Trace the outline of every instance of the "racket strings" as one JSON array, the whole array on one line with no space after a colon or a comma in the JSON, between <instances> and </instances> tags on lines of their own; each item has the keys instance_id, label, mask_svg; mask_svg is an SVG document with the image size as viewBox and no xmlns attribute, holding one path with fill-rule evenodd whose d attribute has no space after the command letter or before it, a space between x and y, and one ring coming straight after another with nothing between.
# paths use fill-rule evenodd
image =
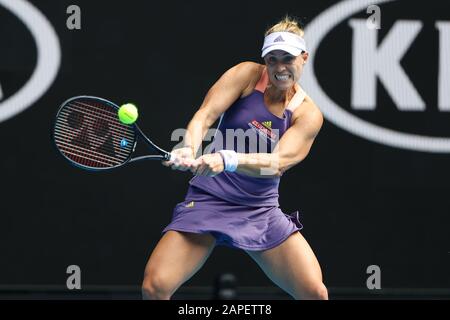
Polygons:
<instances>
[{"instance_id":1,"label":"racket strings","mask_svg":"<svg viewBox=\"0 0 450 320\"><path fill-rule=\"evenodd\" d=\"M73 134L67 134L66 132L58 133L58 128L55 129L55 141L59 149L72 160L82 165L93 167L109 167L119 165L122 161L118 160L116 155L109 150L105 150L106 148L102 146L95 149L92 148L91 144L85 135L74 136ZM81 156L78 159L77 156ZM90 160L94 162L89 162Z\"/></svg>"},{"instance_id":2,"label":"racket strings","mask_svg":"<svg viewBox=\"0 0 450 320\"><path fill-rule=\"evenodd\" d=\"M98 151L92 150L88 141L84 140L78 140L75 138L72 140L56 133L55 136L57 135L57 141L58 147L64 148L66 150L72 152L77 152L85 156L90 155L95 159L111 161L111 165L118 165L119 163L116 158L109 155L101 151L105 151L104 148L98 148ZM106 152L110 152L107 149Z\"/></svg>"},{"instance_id":3,"label":"racket strings","mask_svg":"<svg viewBox=\"0 0 450 320\"><path fill-rule=\"evenodd\" d=\"M87 115L85 121L92 122L96 120L102 124L100 125L108 125L110 130L120 134L127 134L131 139L134 135L134 131L126 125L120 122L117 117L117 112L115 109L111 110L106 110L99 108L101 106L96 106L97 109L90 110L89 107L93 107L93 105L78 102L76 103L69 104L66 106L74 108L74 110L80 113L84 116ZM97 126L93 129L99 129ZM65 110L61 110L62 112ZM111 107L108 108L112 109Z\"/></svg>"},{"instance_id":4,"label":"racket strings","mask_svg":"<svg viewBox=\"0 0 450 320\"><path fill-rule=\"evenodd\" d=\"M122 136L132 140L134 136L126 133L124 135L123 132L116 129L111 129L112 126L96 115L93 115L86 112L83 112L78 109L70 108L68 107L60 111L60 116L66 116L67 122L73 127L68 129L67 126L61 125L62 130L66 130L66 133L70 134L74 130L69 130L72 129L78 129L82 127L81 131L74 140L75 142L80 141L84 145L88 145L90 140L97 143L105 143L105 138L108 132L114 131L115 135L113 136ZM81 124L74 125L75 121L71 121L74 117L75 114L75 119L83 119ZM91 117L79 117L77 114L81 112ZM94 120L90 119L94 116Z\"/></svg>"},{"instance_id":5,"label":"racket strings","mask_svg":"<svg viewBox=\"0 0 450 320\"><path fill-rule=\"evenodd\" d=\"M136 138L133 127L121 123L117 117L117 109L112 106L98 102L85 99L82 100L78 99L69 102L61 108L56 120L54 132L54 137L56 145L61 152L69 159L85 167L98 168L109 168L123 164L130 156L133 151Z\"/></svg>"},{"instance_id":6,"label":"racket strings","mask_svg":"<svg viewBox=\"0 0 450 320\"><path fill-rule=\"evenodd\" d=\"M102 124L103 128L100 129L98 123L99 119L93 120L89 118L84 118L84 122L94 130L91 133L86 125L82 130L82 132L78 135L88 135L87 139L100 143L103 141L107 131L114 133L116 137L117 136L124 137L130 140L133 140L133 135L127 132L120 131L116 128L114 128L107 124ZM70 115L79 111L77 110L73 111L73 110L62 110L60 114L62 116L66 116L68 121L70 120ZM68 130L69 134L73 129L79 129L75 127L72 127L71 130ZM62 126L62 129L67 129L66 127ZM102 132L105 131L105 133Z\"/></svg>"}]
</instances>

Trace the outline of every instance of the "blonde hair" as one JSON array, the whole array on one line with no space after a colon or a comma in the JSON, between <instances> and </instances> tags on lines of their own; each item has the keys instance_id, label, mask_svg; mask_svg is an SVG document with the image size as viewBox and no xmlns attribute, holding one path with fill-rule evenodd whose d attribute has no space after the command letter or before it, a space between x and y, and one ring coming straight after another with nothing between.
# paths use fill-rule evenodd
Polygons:
<instances>
[{"instance_id":1,"label":"blonde hair","mask_svg":"<svg viewBox=\"0 0 450 320\"><path fill-rule=\"evenodd\" d=\"M271 27L265 32L265 36L275 32L290 32L298 35L302 37L304 36L304 32L303 28L299 25L300 23L295 18L291 17L287 14L284 18L277 23Z\"/></svg>"}]
</instances>

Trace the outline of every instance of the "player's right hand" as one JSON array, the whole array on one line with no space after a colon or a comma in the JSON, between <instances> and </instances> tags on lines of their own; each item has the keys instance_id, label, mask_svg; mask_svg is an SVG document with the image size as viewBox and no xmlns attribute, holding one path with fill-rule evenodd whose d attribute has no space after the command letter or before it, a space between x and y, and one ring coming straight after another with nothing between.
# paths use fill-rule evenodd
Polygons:
<instances>
[{"instance_id":1,"label":"player's right hand","mask_svg":"<svg viewBox=\"0 0 450 320\"><path fill-rule=\"evenodd\" d=\"M185 171L189 169L190 169L191 164L195 161L192 148L190 147L182 147L184 148L175 149L171 152L174 159L175 160L168 161L164 161L161 163L165 166L169 167L169 166L174 170L178 170Z\"/></svg>"}]
</instances>

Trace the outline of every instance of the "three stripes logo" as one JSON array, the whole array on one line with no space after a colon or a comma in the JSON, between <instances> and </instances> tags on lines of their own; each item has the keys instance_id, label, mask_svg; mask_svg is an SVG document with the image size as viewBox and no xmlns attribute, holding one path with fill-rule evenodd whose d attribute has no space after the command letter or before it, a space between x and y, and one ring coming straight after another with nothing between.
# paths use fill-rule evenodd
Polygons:
<instances>
[{"instance_id":1,"label":"three stripes logo","mask_svg":"<svg viewBox=\"0 0 450 320\"><path fill-rule=\"evenodd\" d=\"M280 36L276 38L273 42L284 42L285 41L281 35Z\"/></svg>"},{"instance_id":2,"label":"three stripes logo","mask_svg":"<svg viewBox=\"0 0 450 320\"><path fill-rule=\"evenodd\" d=\"M193 201L192 201L185 205L186 208L190 208L194 207L195 202Z\"/></svg>"},{"instance_id":3,"label":"three stripes logo","mask_svg":"<svg viewBox=\"0 0 450 320\"><path fill-rule=\"evenodd\" d=\"M270 121L263 121L262 123L266 128L271 129L272 122Z\"/></svg>"}]
</instances>

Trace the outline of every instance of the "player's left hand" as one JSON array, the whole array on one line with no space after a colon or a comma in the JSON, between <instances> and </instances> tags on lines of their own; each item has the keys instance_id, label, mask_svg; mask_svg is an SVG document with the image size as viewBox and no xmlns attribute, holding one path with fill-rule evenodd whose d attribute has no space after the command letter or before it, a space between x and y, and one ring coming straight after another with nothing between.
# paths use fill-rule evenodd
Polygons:
<instances>
[{"instance_id":1,"label":"player's left hand","mask_svg":"<svg viewBox=\"0 0 450 320\"><path fill-rule=\"evenodd\" d=\"M191 164L190 169L191 172L196 175L208 176L212 177L220 173L224 170L224 164L222 156L218 153L211 154L206 154L198 158Z\"/></svg>"},{"instance_id":2,"label":"player's left hand","mask_svg":"<svg viewBox=\"0 0 450 320\"><path fill-rule=\"evenodd\" d=\"M164 161L161 163L165 166L169 166L173 169L171 170L176 170L185 171L189 169L191 164L195 159L194 158L192 149L189 147L185 147L181 148L175 149L171 152L174 157L174 161Z\"/></svg>"}]
</instances>

